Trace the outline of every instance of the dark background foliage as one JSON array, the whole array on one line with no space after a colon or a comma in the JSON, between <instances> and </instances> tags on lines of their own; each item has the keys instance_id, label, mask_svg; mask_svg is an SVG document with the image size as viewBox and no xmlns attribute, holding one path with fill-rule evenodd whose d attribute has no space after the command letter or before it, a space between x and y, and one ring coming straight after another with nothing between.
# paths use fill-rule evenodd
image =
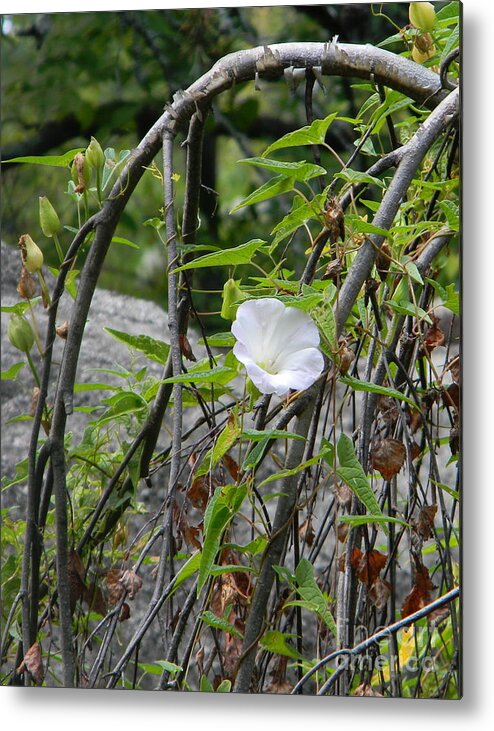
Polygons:
<instances>
[{"instance_id":1,"label":"dark background foliage","mask_svg":"<svg viewBox=\"0 0 494 731\"><path fill-rule=\"evenodd\" d=\"M378 14L378 7L367 4L277 6L272 7L68 13L4 16L2 24L2 160L28 155L58 154L79 146L85 147L94 135L105 148L132 149L149 129L177 90L186 88L225 54L245 48L290 40L323 42L337 35L342 42L377 43L396 31L389 19L401 28L408 22L406 2L383 6L390 18ZM205 139L200 242L230 246L267 233L280 215L278 202L264 207L265 220L258 221L259 212L250 208L240 216L228 216L234 202L260 184L259 173L234 164L237 159L260 153L271 141L306 123L303 85L294 93L281 85L255 90L253 83L236 88L218 103L210 116ZM112 248L101 281L101 286L163 302L163 248L152 226L141 226L145 220L161 215L161 187L159 181L151 174L145 175L124 214L117 233L139 244L139 249ZM66 192L67 175L44 167L3 163L2 238L13 245L22 233L29 232L40 245L48 262L56 263L51 243L41 236L38 219L38 195L48 195L65 225L73 225L73 206ZM348 79L331 79L325 96L317 87L314 93L314 116L325 116L330 109L354 117L359 109L359 92ZM346 159L353 148L351 125L335 126L329 141L338 154ZM222 288L222 272L197 283L210 290Z\"/></svg>"}]
</instances>

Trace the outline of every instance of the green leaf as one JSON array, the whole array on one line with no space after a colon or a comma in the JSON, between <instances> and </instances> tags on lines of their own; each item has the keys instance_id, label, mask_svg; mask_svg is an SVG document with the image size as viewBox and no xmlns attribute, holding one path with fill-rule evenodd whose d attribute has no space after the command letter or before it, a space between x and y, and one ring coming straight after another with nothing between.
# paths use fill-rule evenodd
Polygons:
<instances>
[{"instance_id":1,"label":"green leaf","mask_svg":"<svg viewBox=\"0 0 494 731\"><path fill-rule=\"evenodd\" d=\"M156 362L165 365L167 361L170 348L169 344L146 335L133 335L106 327L102 328L115 339L120 342L124 343L128 347L144 354L148 359Z\"/></svg>"},{"instance_id":2,"label":"green leaf","mask_svg":"<svg viewBox=\"0 0 494 731\"><path fill-rule=\"evenodd\" d=\"M59 167L68 167L78 153L83 151L86 148L75 148L61 155L33 156L18 157L3 161L5 162L12 163L21 163L45 165Z\"/></svg>"},{"instance_id":3,"label":"green leaf","mask_svg":"<svg viewBox=\"0 0 494 731\"><path fill-rule=\"evenodd\" d=\"M395 398L401 401L404 401L417 409L416 403L413 400L406 396L398 390L378 385L347 375L345 376L341 376L339 380L343 383L349 386L356 391L363 391L375 393L385 396Z\"/></svg>"},{"instance_id":4,"label":"green leaf","mask_svg":"<svg viewBox=\"0 0 494 731\"><path fill-rule=\"evenodd\" d=\"M25 366L25 362L17 362L9 368L1 373L1 380L15 380L20 370Z\"/></svg>"},{"instance_id":5,"label":"green leaf","mask_svg":"<svg viewBox=\"0 0 494 731\"><path fill-rule=\"evenodd\" d=\"M232 684L231 680L227 679L224 679L218 686L216 690L216 693L230 693L231 691Z\"/></svg>"},{"instance_id":6,"label":"green leaf","mask_svg":"<svg viewBox=\"0 0 494 731\"><path fill-rule=\"evenodd\" d=\"M227 421L226 425L220 433L212 449L207 452L202 462L195 471L196 477L206 474L215 467L236 442L241 433L241 429L236 415L233 411L231 416Z\"/></svg>"},{"instance_id":7,"label":"green leaf","mask_svg":"<svg viewBox=\"0 0 494 731\"><path fill-rule=\"evenodd\" d=\"M200 692L214 693L214 688L212 684L208 678L204 675L202 675L200 681Z\"/></svg>"},{"instance_id":8,"label":"green leaf","mask_svg":"<svg viewBox=\"0 0 494 731\"><path fill-rule=\"evenodd\" d=\"M242 633L231 623L224 619L216 615L210 611L204 611L201 615L201 620L206 624L211 627L215 628L228 633L234 636L241 638L243 637Z\"/></svg>"},{"instance_id":9,"label":"green leaf","mask_svg":"<svg viewBox=\"0 0 494 731\"><path fill-rule=\"evenodd\" d=\"M296 296L288 295L276 295L275 298L282 302L287 306L291 306L304 311L305 312L309 312L324 298L320 293L312 293L314 294L300 295Z\"/></svg>"},{"instance_id":10,"label":"green leaf","mask_svg":"<svg viewBox=\"0 0 494 731\"><path fill-rule=\"evenodd\" d=\"M0 311L6 313L13 313L23 315L30 306L29 302L23 301L10 306L5 305L0 307ZM29 301L32 305L36 303L41 300L41 297L37 297Z\"/></svg>"},{"instance_id":11,"label":"green leaf","mask_svg":"<svg viewBox=\"0 0 494 731\"><path fill-rule=\"evenodd\" d=\"M205 533L198 580L197 593L199 595L208 579L213 565L219 550L222 535L231 518L230 510L223 499L218 499L214 501L213 506L208 515L207 528L206 525L206 514L204 521L204 527ZM219 497L222 498L221 493L221 488L216 488L219 493Z\"/></svg>"},{"instance_id":12,"label":"green leaf","mask_svg":"<svg viewBox=\"0 0 494 731\"><path fill-rule=\"evenodd\" d=\"M424 283L423 279L416 265L413 261L406 261L405 268L410 277L419 284L423 285Z\"/></svg>"},{"instance_id":13,"label":"green leaf","mask_svg":"<svg viewBox=\"0 0 494 731\"><path fill-rule=\"evenodd\" d=\"M328 603L322 592L316 582L314 576L314 569L312 564L306 559L301 559L296 569L295 574L297 585L297 591L302 598L307 602L309 608L319 616L325 623L334 636L337 637L337 629L335 621L328 607Z\"/></svg>"},{"instance_id":14,"label":"green leaf","mask_svg":"<svg viewBox=\"0 0 494 731\"><path fill-rule=\"evenodd\" d=\"M325 456L324 449L322 452L307 461L302 463L291 469L286 469L279 472L271 475L265 479L259 484L259 488L273 481L277 480L281 480L295 475L311 466L315 464L322 458Z\"/></svg>"},{"instance_id":15,"label":"green leaf","mask_svg":"<svg viewBox=\"0 0 494 731\"><path fill-rule=\"evenodd\" d=\"M352 440L342 432L337 444L338 466L336 471L341 480L347 484L357 497L365 506L369 513L374 516L380 516L385 517L379 505L362 466L358 460L354 450ZM387 528L383 524L383 529L387 535Z\"/></svg>"},{"instance_id":16,"label":"green leaf","mask_svg":"<svg viewBox=\"0 0 494 731\"><path fill-rule=\"evenodd\" d=\"M323 342L326 346L327 355L331 357L338 348L336 324L332 304L325 298L311 310L310 314L317 326Z\"/></svg>"},{"instance_id":17,"label":"green leaf","mask_svg":"<svg viewBox=\"0 0 494 731\"><path fill-rule=\"evenodd\" d=\"M207 336L207 342L210 347L221 347L230 348L234 346L236 341L235 338L231 332L225 332L223 333L219 333ZM206 340L202 338L198 340L198 344L205 344Z\"/></svg>"},{"instance_id":18,"label":"green leaf","mask_svg":"<svg viewBox=\"0 0 494 731\"><path fill-rule=\"evenodd\" d=\"M384 303L389 305L393 311L399 314L415 317L422 319L431 325L432 323L430 316L419 306L405 300L396 301L394 299L390 300L385 300Z\"/></svg>"},{"instance_id":19,"label":"green leaf","mask_svg":"<svg viewBox=\"0 0 494 731\"><path fill-rule=\"evenodd\" d=\"M451 310L455 315L459 316L460 312L459 293L455 291L455 283L451 283L446 286L446 291L447 297L443 304L446 308Z\"/></svg>"},{"instance_id":20,"label":"green leaf","mask_svg":"<svg viewBox=\"0 0 494 731\"><path fill-rule=\"evenodd\" d=\"M302 440L305 438L300 435L282 430L276 429L270 430L266 430L244 429L241 434L241 438L246 438L252 441L258 441L266 439L264 438L273 439L295 439Z\"/></svg>"},{"instance_id":21,"label":"green leaf","mask_svg":"<svg viewBox=\"0 0 494 731\"><path fill-rule=\"evenodd\" d=\"M263 158L275 150L289 147L300 146L324 143L327 131L329 127L337 116L337 113L332 113L324 119L318 119L313 121L311 125L305 126L295 131L288 133L272 144L262 153Z\"/></svg>"},{"instance_id":22,"label":"green leaf","mask_svg":"<svg viewBox=\"0 0 494 731\"><path fill-rule=\"evenodd\" d=\"M262 440L256 444L256 445L246 456L243 462L242 466L242 470L245 471L253 468L260 462L264 455L267 446L270 440L268 436Z\"/></svg>"},{"instance_id":23,"label":"green leaf","mask_svg":"<svg viewBox=\"0 0 494 731\"><path fill-rule=\"evenodd\" d=\"M176 575L169 596L170 597L179 589L182 584L194 575L199 569L202 556L202 551L197 551L192 555L180 569Z\"/></svg>"},{"instance_id":24,"label":"green leaf","mask_svg":"<svg viewBox=\"0 0 494 731\"><path fill-rule=\"evenodd\" d=\"M358 184L374 184L382 188L386 187L383 181L367 173L358 171L351 169L346 169L334 174L336 178L340 178L353 185Z\"/></svg>"},{"instance_id":25,"label":"green leaf","mask_svg":"<svg viewBox=\"0 0 494 731\"><path fill-rule=\"evenodd\" d=\"M264 551L266 547L268 541L265 535L261 535L256 538L244 546L237 544L225 544L225 548L230 547L237 551L241 553L247 553L253 556L258 554Z\"/></svg>"},{"instance_id":26,"label":"green leaf","mask_svg":"<svg viewBox=\"0 0 494 731\"><path fill-rule=\"evenodd\" d=\"M177 376L173 376L163 380L162 383L212 383L225 384L237 375L237 372L233 369L223 366L218 366L206 371L196 371L192 370L185 374Z\"/></svg>"},{"instance_id":27,"label":"green leaf","mask_svg":"<svg viewBox=\"0 0 494 731\"><path fill-rule=\"evenodd\" d=\"M254 239L244 244L200 257L175 269L175 272L199 268L203 268L219 266L236 266L250 263L255 253L264 246L266 242L260 239Z\"/></svg>"},{"instance_id":28,"label":"green leaf","mask_svg":"<svg viewBox=\"0 0 494 731\"><path fill-rule=\"evenodd\" d=\"M350 214L345 217L348 224L355 232L373 234L379 236L385 237L385 238L390 236L390 231L376 226L364 220L360 217L355 215Z\"/></svg>"},{"instance_id":29,"label":"green leaf","mask_svg":"<svg viewBox=\"0 0 494 731\"><path fill-rule=\"evenodd\" d=\"M281 175L280 175L263 184L229 211L231 214L246 206L252 205L269 199L292 190L294 186L294 179Z\"/></svg>"},{"instance_id":30,"label":"green leaf","mask_svg":"<svg viewBox=\"0 0 494 731\"><path fill-rule=\"evenodd\" d=\"M456 26L449 35L441 54L440 63L444 61L450 52L458 46L460 42L459 25Z\"/></svg>"},{"instance_id":31,"label":"green leaf","mask_svg":"<svg viewBox=\"0 0 494 731\"><path fill-rule=\"evenodd\" d=\"M108 390L113 391L118 390L118 387L103 383L75 383L73 389L74 393L78 393L90 391L103 390Z\"/></svg>"},{"instance_id":32,"label":"green leaf","mask_svg":"<svg viewBox=\"0 0 494 731\"><path fill-rule=\"evenodd\" d=\"M141 463L141 458L144 446L144 443L141 443L132 456L127 465L127 469L129 477L134 489L137 489L141 475L140 471Z\"/></svg>"},{"instance_id":33,"label":"green leaf","mask_svg":"<svg viewBox=\"0 0 494 731\"><path fill-rule=\"evenodd\" d=\"M108 407L103 416L98 421L99 425L105 423L111 420L117 419L127 414L132 414L137 413L147 408L147 402L137 393L130 391L122 391L112 396L102 400Z\"/></svg>"},{"instance_id":34,"label":"green leaf","mask_svg":"<svg viewBox=\"0 0 494 731\"><path fill-rule=\"evenodd\" d=\"M342 522L347 523L353 526L358 526L370 523L380 523L378 524L389 523L399 524L406 527L410 527L408 523L400 519L383 515L371 515L367 514L365 515L343 515L338 517L338 520Z\"/></svg>"},{"instance_id":35,"label":"green leaf","mask_svg":"<svg viewBox=\"0 0 494 731\"><path fill-rule=\"evenodd\" d=\"M449 227L451 230L456 232L459 231L459 208L457 204L451 201L445 200L439 202L439 206L444 214Z\"/></svg>"},{"instance_id":36,"label":"green leaf","mask_svg":"<svg viewBox=\"0 0 494 731\"><path fill-rule=\"evenodd\" d=\"M202 554L200 561L197 594L199 595L210 575L217 554L219 550L222 536L227 526L241 507L247 492L247 485L217 487L206 508L204 516L204 538Z\"/></svg>"},{"instance_id":37,"label":"green leaf","mask_svg":"<svg viewBox=\"0 0 494 731\"><path fill-rule=\"evenodd\" d=\"M182 667L172 662L165 660L156 661L156 665L160 667L163 670L173 675L183 671Z\"/></svg>"},{"instance_id":38,"label":"green leaf","mask_svg":"<svg viewBox=\"0 0 494 731\"><path fill-rule=\"evenodd\" d=\"M271 254L279 243L299 228L310 220L321 218L321 214L324 204L326 193L323 193L316 196L313 200L306 203L300 203L300 199L296 197L293 202L291 211L272 229L271 234L275 236L270 248Z\"/></svg>"},{"instance_id":39,"label":"green leaf","mask_svg":"<svg viewBox=\"0 0 494 731\"><path fill-rule=\"evenodd\" d=\"M273 654L285 656L294 659L302 659L302 655L292 646L288 644L288 639L294 637L294 635L286 634L276 630L266 631L260 641L260 645Z\"/></svg>"},{"instance_id":40,"label":"green leaf","mask_svg":"<svg viewBox=\"0 0 494 731\"><path fill-rule=\"evenodd\" d=\"M112 243L116 243L128 246L137 249L141 248L140 247L139 245L123 237L118 236L114 236L111 241Z\"/></svg>"},{"instance_id":41,"label":"green leaf","mask_svg":"<svg viewBox=\"0 0 494 731\"><path fill-rule=\"evenodd\" d=\"M286 177L292 178L298 181L303 182L307 181L315 177L326 174L326 170L318 165L304 161L296 162L288 162L273 160L261 157L256 157L240 160L239 163L249 164L270 170L270 171Z\"/></svg>"}]
</instances>

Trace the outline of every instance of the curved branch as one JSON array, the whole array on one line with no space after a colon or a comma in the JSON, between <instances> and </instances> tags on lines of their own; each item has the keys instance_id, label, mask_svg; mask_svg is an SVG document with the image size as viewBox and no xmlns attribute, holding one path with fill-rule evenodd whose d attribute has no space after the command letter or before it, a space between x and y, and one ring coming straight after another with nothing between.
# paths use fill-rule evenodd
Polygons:
<instances>
[{"instance_id":1,"label":"curved branch","mask_svg":"<svg viewBox=\"0 0 494 731\"><path fill-rule=\"evenodd\" d=\"M402 157L392 181L372 222L374 226L388 230L393 222L403 197L427 151L441 133L459 113L459 93L456 89L440 103L418 130L407 147L407 154ZM384 236L369 235L360 248L340 291L335 313L338 334L341 334L347 319L365 281L369 276L378 251L384 239Z\"/></svg>"}]
</instances>

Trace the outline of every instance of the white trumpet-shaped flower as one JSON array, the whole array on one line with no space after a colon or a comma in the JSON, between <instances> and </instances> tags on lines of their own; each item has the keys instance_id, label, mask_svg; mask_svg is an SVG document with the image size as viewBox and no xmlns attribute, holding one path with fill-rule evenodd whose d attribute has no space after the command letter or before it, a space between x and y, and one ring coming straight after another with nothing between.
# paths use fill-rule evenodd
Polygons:
<instances>
[{"instance_id":1,"label":"white trumpet-shaped flower","mask_svg":"<svg viewBox=\"0 0 494 731\"><path fill-rule=\"evenodd\" d=\"M275 298L263 298L245 301L238 307L236 317L231 329L237 341L233 349L236 358L245 365L249 377L261 393L283 396L290 390L304 390L314 383L324 368L323 356L318 348L319 342L319 332L314 322L308 314L294 307L287 307Z\"/></svg>"}]
</instances>

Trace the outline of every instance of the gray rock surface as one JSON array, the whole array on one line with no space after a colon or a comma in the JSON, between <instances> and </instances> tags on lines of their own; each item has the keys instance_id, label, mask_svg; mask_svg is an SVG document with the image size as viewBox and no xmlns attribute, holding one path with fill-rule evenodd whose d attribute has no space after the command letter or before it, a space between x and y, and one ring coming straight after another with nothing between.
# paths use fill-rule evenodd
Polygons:
<instances>
[{"instance_id":1,"label":"gray rock surface","mask_svg":"<svg viewBox=\"0 0 494 731\"><path fill-rule=\"evenodd\" d=\"M155 303L117 294L106 290L96 290L88 317L77 373L77 383L86 383L94 381L105 383L122 383L121 379L106 373L95 374L94 368L114 369L118 366L139 368L147 365L149 373L159 377L163 371L160 365L146 359L138 353L133 354L125 345L117 341L104 331L104 326L135 335L145 334L169 343L169 335L166 312ZM1 462L2 476L14 474L16 462L25 457L31 426L31 421L10 421L14 418L29 412L34 382L31 372L26 365L19 373L15 381L2 381L1 394L1 429L2 439ZM1 243L1 284L2 306L12 305L21 300L16 289L20 273L20 258L18 248ZM1 313L2 352L2 372L23 359L23 355L11 345L7 336L8 313ZM82 432L88 416L76 411L68 418L67 429L77 434ZM83 392L74 396L74 406L95 404L103 392ZM58 324L66 320L70 322L72 300L66 292L60 301ZM35 310L43 344L48 313L37 303ZM53 363L60 362L65 342L57 337ZM39 367L42 363L33 348L33 358Z\"/></svg>"}]
</instances>

